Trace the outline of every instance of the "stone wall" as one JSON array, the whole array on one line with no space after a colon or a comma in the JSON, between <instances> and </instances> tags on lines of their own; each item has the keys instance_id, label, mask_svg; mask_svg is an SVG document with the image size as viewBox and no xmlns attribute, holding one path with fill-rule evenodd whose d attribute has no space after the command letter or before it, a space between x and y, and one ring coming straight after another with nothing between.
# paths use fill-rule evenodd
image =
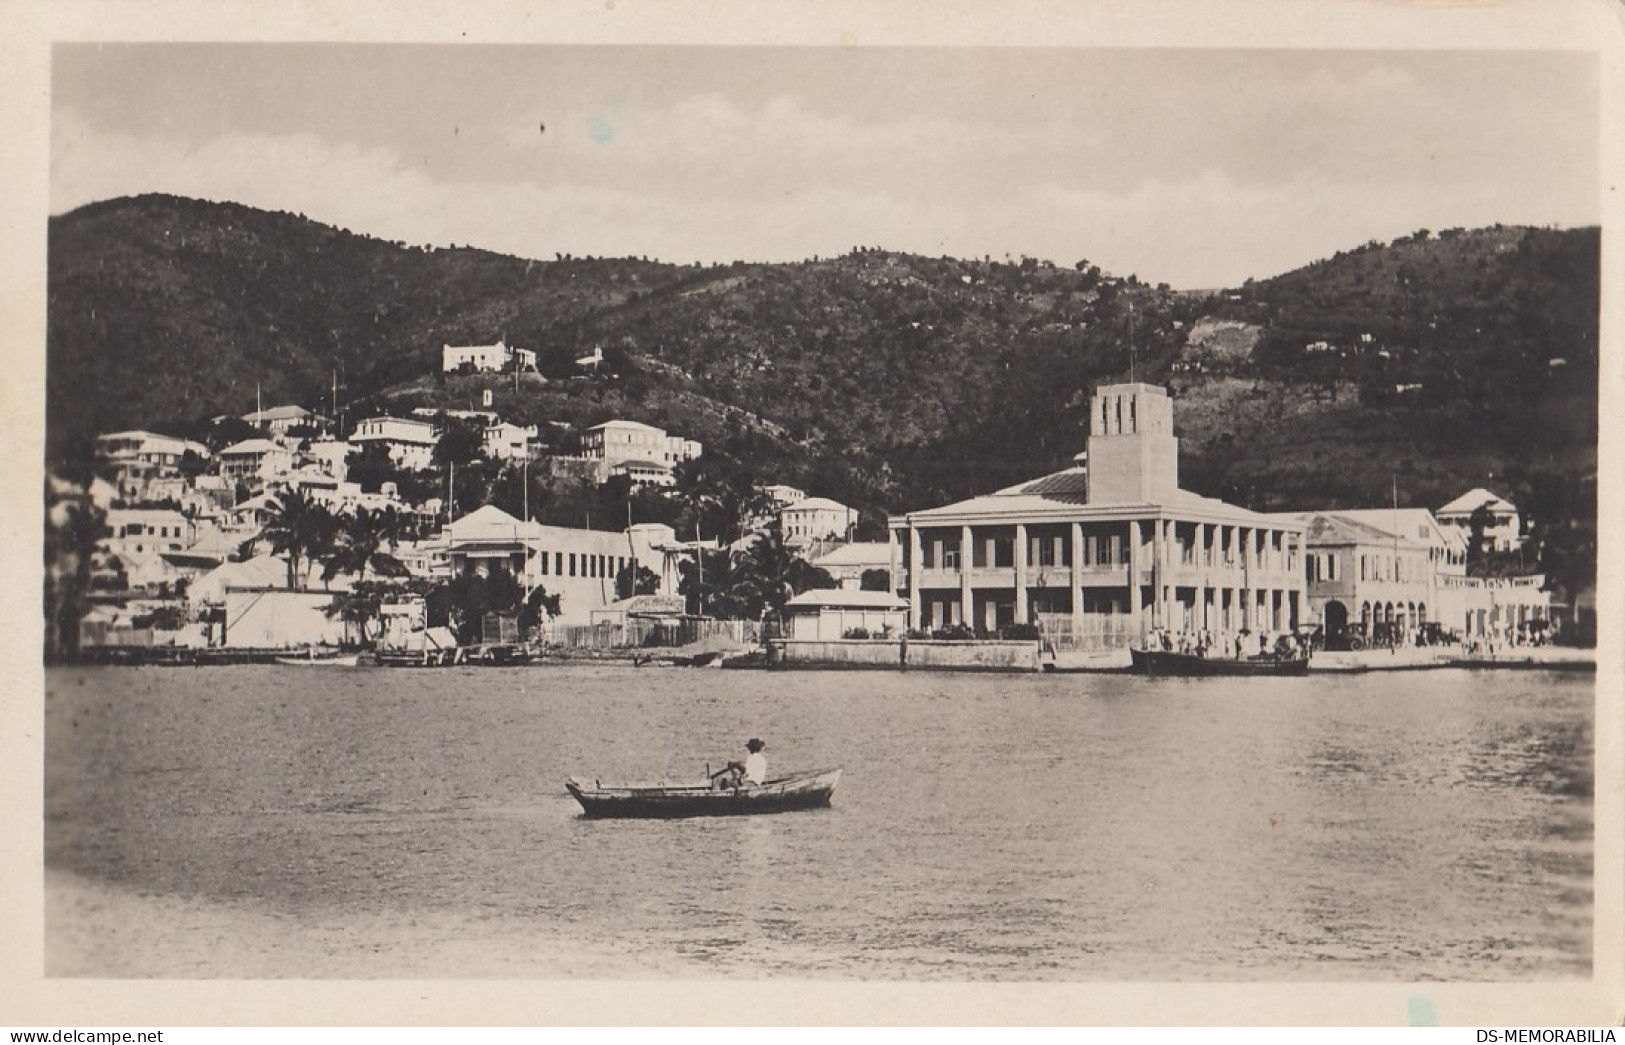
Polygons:
<instances>
[{"instance_id":1,"label":"stone wall","mask_svg":"<svg viewBox=\"0 0 1625 1045\"><path fill-rule=\"evenodd\" d=\"M923 670L1034 672L1040 670L1038 642L1031 641L853 640L821 641L773 640L768 647L769 666L798 669L848 669L907 668Z\"/></svg>"}]
</instances>

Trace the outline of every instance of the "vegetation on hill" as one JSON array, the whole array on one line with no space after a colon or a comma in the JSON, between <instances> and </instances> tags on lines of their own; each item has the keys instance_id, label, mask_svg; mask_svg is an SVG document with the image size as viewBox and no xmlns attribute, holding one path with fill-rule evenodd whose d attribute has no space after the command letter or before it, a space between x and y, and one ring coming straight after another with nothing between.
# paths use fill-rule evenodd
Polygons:
<instances>
[{"instance_id":1,"label":"vegetation on hill","mask_svg":"<svg viewBox=\"0 0 1625 1045\"><path fill-rule=\"evenodd\" d=\"M91 433L132 425L195 433L209 416L252 410L257 386L266 404L296 402L329 413L336 373L341 416L391 409L477 406L488 389L504 419L543 426L544 440L569 450L572 430L620 415L699 439L727 481L787 482L858 507L872 538L886 513L915 509L1007 485L1063 466L1085 445L1084 407L1095 384L1134 378L1171 387L1187 488L1265 510L1389 504L1437 506L1467 487L1489 485L1547 521L1547 537L1594 541L1595 518L1582 489L1596 466L1598 231L1502 227L1418 234L1350 250L1292 272L1211 294L1180 293L1080 261L927 258L866 248L800 263L675 266L635 259L516 259L468 249L433 250L392 243L242 206L148 196L93 205L51 221L47 446L55 463L84 459ZM541 375L441 375L440 346L498 340L538 351ZM541 514L590 515L593 496L544 477ZM574 361L598 349L604 362L584 368ZM510 482L491 496L524 493Z\"/></svg>"}]
</instances>

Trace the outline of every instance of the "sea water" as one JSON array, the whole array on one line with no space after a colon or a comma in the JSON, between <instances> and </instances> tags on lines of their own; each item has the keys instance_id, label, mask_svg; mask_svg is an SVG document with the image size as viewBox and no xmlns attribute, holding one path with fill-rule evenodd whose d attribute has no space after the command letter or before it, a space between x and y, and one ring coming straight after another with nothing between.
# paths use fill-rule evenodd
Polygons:
<instances>
[{"instance_id":1,"label":"sea water","mask_svg":"<svg viewBox=\"0 0 1625 1045\"><path fill-rule=\"evenodd\" d=\"M45 761L46 955L49 975L234 977L709 976L997 980L1508 980L1589 977L1591 964L1594 677L1559 673L1442 671L1278 679L1157 680L1118 675L761 672L560 665L424 670L279 667L53 669L47 673ZM773 816L669 821L587 821L563 787L564 778L692 783L763 737L773 772L842 767L832 808Z\"/></svg>"}]
</instances>

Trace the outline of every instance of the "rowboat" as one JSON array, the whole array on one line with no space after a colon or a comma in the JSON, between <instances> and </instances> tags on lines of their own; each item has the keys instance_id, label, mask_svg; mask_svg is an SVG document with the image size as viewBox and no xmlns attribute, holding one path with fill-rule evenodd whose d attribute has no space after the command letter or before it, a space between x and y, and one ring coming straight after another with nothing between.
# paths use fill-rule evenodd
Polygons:
<instances>
[{"instance_id":1,"label":"rowboat","mask_svg":"<svg viewBox=\"0 0 1625 1045\"><path fill-rule=\"evenodd\" d=\"M354 667L360 664L360 655L356 653L340 654L320 654L312 653L305 656L278 656L276 662L283 665L307 667Z\"/></svg>"},{"instance_id":2,"label":"rowboat","mask_svg":"<svg viewBox=\"0 0 1625 1045\"><path fill-rule=\"evenodd\" d=\"M693 785L605 786L571 777L566 782L566 789L580 803L587 818L675 818L779 813L828 806L842 770L838 769L806 772L767 781L760 786L716 789L704 784Z\"/></svg>"},{"instance_id":3,"label":"rowboat","mask_svg":"<svg viewBox=\"0 0 1625 1045\"><path fill-rule=\"evenodd\" d=\"M1134 672L1155 676L1200 677L1225 676L1301 676L1307 674L1309 663L1308 656L1279 657L1269 654L1237 658L1210 656L1130 648Z\"/></svg>"}]
</instances>

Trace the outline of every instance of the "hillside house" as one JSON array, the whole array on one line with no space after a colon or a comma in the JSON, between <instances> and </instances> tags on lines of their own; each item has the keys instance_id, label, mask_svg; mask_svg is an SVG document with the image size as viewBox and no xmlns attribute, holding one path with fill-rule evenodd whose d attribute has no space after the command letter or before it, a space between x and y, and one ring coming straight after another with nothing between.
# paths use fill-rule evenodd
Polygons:
<instances>
[{"instance_id":1,"label":"hillside house","mask_svg":"<svg viewBox=\"0 0 1625 1045\"><path fill-rule=\"evenodd\" d=\"M398 467L409 470L422 470L432 467L434 449L438 442L438 432L435 425L427 421L381 416L377 416L359 421L349 439L350 445L359 451L370 445L382 445L386 447L392 460Z\"/></svg>"},{"instance_id":2,"label":"hillside house","mask_svg":"<svg viewBox=\"0 0 1625 1045\"><path fill-rule=\"evenodd\" d=\"M630 474L661 485L672 485L676 479L662 480L655 476L655 469L663 469L667 477L676 464L701 457L702 447L698 442L667 434L665 430L635 421L614 419L589 428L582 435L583 456L594 463L600 484L614 474ZM617 467L631 462L634 467L617 472Z\"/></svg>"},{"instance_id":3,"label":"hillside house","mask_svg":"<svg viewBox=\"0 0 1625 1045\"><path fill-rule=\"evenodd\" d=\"M443 345L442 356L443 372L454 372L467 367L477 371L490 372L503 371L516 367L521 370L532 370L536 368L537 356L534 351L510 347L503 340L492 345L468 346Z\"/></svg>"},{"instance_id":4,"label":"hillside house","mask_svg":"<svg viewBox=\"0 0 1625 1045\"><path fill-rule=\"evenodd\" d=\"M310 411L296 405L283 405L256 411L242 416L243 421L266 432L273 438L285 438L291 429L317 426L323 420Z\"/></svg>"},{"instance_id":5,"label":"hillside house","mask_svg":"<svg viewBox=\"0 0 1625 1045\"><path fill-rule=\"evenodd\" d=\"M294 455L291 450L271 440L262 438L242 441L219 451L219 471L222 476L241 482L265 482L291 472L294 467Z\"/></svg>"},{"instance_id":6,"label":"hillside house","mask_svg":"<svg viewBox=\"0 0 1625 1045\"><path fill-rule=\"evenodd\" d=\"M484 431L483 449L485 456L494 460L522 460L530 456L531 446L538 434L537 426L520 426L507 422L489 424Z\"/></svg>"},{"instance_id":7,"label":"hillside house","mask_svg":"<svg viewBox=\"0 0 1625 1045\"><path fill-rule=\"evenodd\" d=\"M856 510L826 497L813 497L803 499L782 508L779 514L782 531L788 542L798 545L827 540L843 541L849 539L858 521Z\"/></svg>"},{"instance_id":8,"label":"hillside house","mask_svg":"<svg viewBox=\"0 0 1625 1045\"><path fill-rule=\"evenodd\" d=\"M1480 513L1485 523L1483 534L1491 549L1495 551L1510 551L1520 546L1522 539L1522 520L1518 508L1508 500L1484 488L1476 488L1453 500L1438 510L1436 514L1440 526L1459 534L1465 547L1470 538L1474 515Z\"/></svg>"}]
</instances>

